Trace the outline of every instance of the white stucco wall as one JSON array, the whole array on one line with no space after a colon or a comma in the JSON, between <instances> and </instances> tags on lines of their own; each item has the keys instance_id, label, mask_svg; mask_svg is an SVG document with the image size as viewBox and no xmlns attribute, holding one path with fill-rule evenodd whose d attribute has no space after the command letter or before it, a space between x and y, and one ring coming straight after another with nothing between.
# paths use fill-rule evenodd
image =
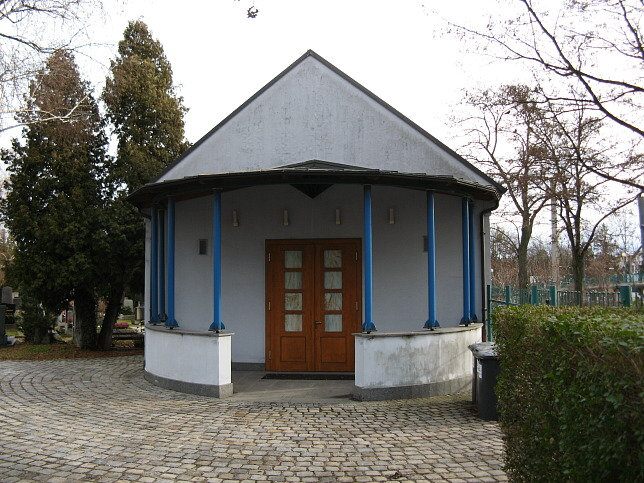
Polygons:
<instances>
[{"instance_id":1,"label":"white stucco wall","mask_svg":"<svg viewBox=\"0 0 644 483\"><path fill-rule=\"evenodd\" d=\"M356 336L356 352L355 383L356 387L370 389L422 385L454 380L472 375L472 353L467 347L471 344L481 341L481 324L476 324L467 328L429 332L393 334L363 334Z\"/></svg>"},{"instance_id":2,"label":"white stucco wall","mask_svg":"<svg viewBox=\"0 0 644 483\"><path fill-rule=\"evenodd\" d=\"M163 328L156 329L148 327L145 336L145 368L150 374L171 380L213 386L223 386L231 383L231 334L218 334L206 333L192 334L181 329L167 330Z\"/></svg>"},{"instance_id":3,"label":"white stucco wall","mask_svg":"<svg viewBox=\"0 0 644 483\"><path fill-rule=\"evenodd\" d=\"M286 185L248 188L222 193L222 316L228 330L235 332L232 347L232 362L264 362L265 344L265 239L358 238L363 237L363 188L356 185L335 185L313 199ZM427 253L423 251L423 237L426 233L426 203L425 192L374 185L372 198L374 266L374 319L379 331L405 331L421 329L427 317ZM183 330L206 331L212 321L212 199L208 197L176 202L176 318ZM462 277L461 198L436 194L437 317L442 326L456 326L462 317ZM198 255L198 239L208 239L208 255ZM290 224L285 228L281 223L284 208L289 211ZM237 210L240 227L232 227L232 209ZM476 272L480 277L478 235L476 241ZM388 224L389 207L395 209L395 225ZM335 208L341 208L341 225L335 225ZM477 280L477 316L481 298L481 283ZM149 287L146 287L146 307L149 307ZM478 234L478 215L475 219Z\"/></svg>"},{"instance_id":4,"label":"white stucco wall","mask_svg":"<svg viewBox=\"0 0 644 483\"><path fill-rule=\"evenodd\" d=\"M161 177L160 181L210 173L267 169L310 160L319 160L401 172L454 176L488 185L489 181L473 171L401 119L313 57L307 57L215 132L207 137L178 164Z\"/></svg>"}]
</instances>

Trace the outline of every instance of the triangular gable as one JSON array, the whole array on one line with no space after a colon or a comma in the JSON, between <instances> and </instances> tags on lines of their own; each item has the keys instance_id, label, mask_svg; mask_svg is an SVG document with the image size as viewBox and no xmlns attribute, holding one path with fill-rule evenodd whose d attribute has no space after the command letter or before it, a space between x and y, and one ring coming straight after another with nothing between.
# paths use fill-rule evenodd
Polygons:
<instances>
[{"instance_id":1,"label":"triangular gable","mask_svg":"<svg viewBox=\"0 0 644 483\"><path fill-rule=\"evenodd\" d=\"M369 168L365 169L364 167L344 164L340 163L332 163L327 161L317 160L307 160L309 161L300 162L282 166L278 166L279 169L301 169L317 170L336 171L361 171L376 170L373 168Z\"/></svg>"},{"instance_id":2,"label":"triangular gable","mask_svg":"<svg viewBox=\"0 0 644 483\"><path fill-rule=\"evenodd\" d=\"M155 182L165 181L203 174L271 169L312 159L325 159L329 162L357 167L412 173L452 176L494 187L501 191L502 187L467 161L375 95L314 52L309 50L204 136L163 172Z\"/></svg>"}]
</instances>

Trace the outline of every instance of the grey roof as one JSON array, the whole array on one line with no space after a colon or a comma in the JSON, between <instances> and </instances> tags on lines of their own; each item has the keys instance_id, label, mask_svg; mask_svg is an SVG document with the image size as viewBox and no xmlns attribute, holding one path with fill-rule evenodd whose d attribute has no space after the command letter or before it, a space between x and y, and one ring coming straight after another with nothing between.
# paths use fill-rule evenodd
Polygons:
<instances>
[{"instance_id":1,"label":"grey roof","mask_svg":"<svg viewBox=\"0 0 644 483\"><path fill-rule=\"evenodd\" d=\"M147 207L171 195L188 198L207 195L215 189L228 190L261 185L289 184L293 185L338 184L363 184L392 186L431 191L493 202L497 204L502 193L493 186L484 185L451 176L439 175L430 175L423 173L405 173L353 166L317 160L310 160L305 162L287 165L273 169L252 171L205 174L147 184L132 193L127 200L142 208Z\"/></svg>"}]
</instances>

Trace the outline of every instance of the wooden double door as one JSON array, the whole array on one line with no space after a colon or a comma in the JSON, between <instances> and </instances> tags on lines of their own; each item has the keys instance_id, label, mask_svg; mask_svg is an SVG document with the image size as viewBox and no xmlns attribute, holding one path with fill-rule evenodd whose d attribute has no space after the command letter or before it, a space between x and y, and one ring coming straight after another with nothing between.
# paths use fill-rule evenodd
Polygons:
<instances>
[{"instance_id":1,"label":"wooden double door","mask_svg":"<svg viewBox=\"0 0 644 483\"><path fill-rule=\"evenodd\" d=\"M321 371L354 372L354 338L352 334L361 330L361 239L315 239L311 240L266 240L266 368L270 371Z\"/></svg>"}]
</instances>

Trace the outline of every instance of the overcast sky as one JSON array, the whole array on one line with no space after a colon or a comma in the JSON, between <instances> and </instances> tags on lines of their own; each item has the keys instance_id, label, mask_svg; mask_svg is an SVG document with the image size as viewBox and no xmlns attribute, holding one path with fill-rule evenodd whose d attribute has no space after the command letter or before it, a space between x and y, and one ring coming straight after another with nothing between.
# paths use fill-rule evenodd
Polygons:
<instances>
[{"instance_id":1,"label":"overcast sky","mask_svg":"<svg viewBox=\"0 0 644 483\"><path fill-rule=\"evenodd\" d=\"M529 70L522 64L496 60L485 56L472 45L449 30L449 22L485 28L489 15L512 17L511 6L518 7L518 2L495 0L235 0L103 0L104 12L91 14L87 32L91 46L81 50L77 58L83 73L101 93L109 67L128 21L140 19L146 22L154 37L161 42L173 69L175 82L189 110L185 118L187 139L194 143L274 77L310 48L439 139L458 151L462 140L458 140L459 128L452 123L458 117L464 90L530 80ZM256 19L247 18L246 9L253 4L260 10ZM0 143L6 146L9 136L19 136L19 130L13 129L0 138Z\"/></svg>"},{"instance_id":2,"label":"overcast sky","mask_svg":"<svg viewBox=\"0 0 644 483\"><path fill-rule=\"evenodd\" d=\"M111 58L129 20L140 19L146 22L154 36L161 42L173 68L175 81L189 111L186 117L186 136L193 143L307 50L312 49L387 102L440 139L451 145L450 116L466 88L509 82L516 78L518 67L493 62L479 55L466 53L466 45L455 36L446 32L446 20L470 22L480 20L493 2L488 0L449 2L451 7L439 2L416 0L257 0L254 4L260 11L256 19L247 19L246 10L253 3L248 0L188 0L181 2L166 0L105 0L106 12L103 16L96 15L90 29L93 42L105 45L85 51L93 60L78 59L95 84L102 84Z\"/></svg>"}]
</instances>

